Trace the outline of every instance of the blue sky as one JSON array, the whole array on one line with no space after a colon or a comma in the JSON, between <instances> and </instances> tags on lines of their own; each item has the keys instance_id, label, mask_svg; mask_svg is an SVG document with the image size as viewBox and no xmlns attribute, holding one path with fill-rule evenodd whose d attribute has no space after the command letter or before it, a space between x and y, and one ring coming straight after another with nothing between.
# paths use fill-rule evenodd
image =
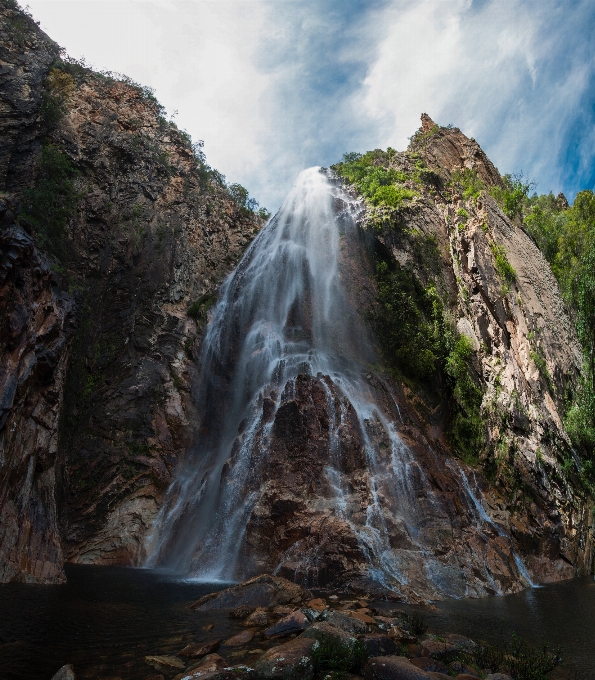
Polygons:
<instances>
[{"instance_id":1,"label":"blue sky","mask_svg":"<svg viewBox=\"0 0 595 680\"><path fill-rule=\"evenodd\" d=\"M424 111L442 125L452 123L477 140L502 173L520 171L538 182L537 191L564 191L571 200L579 189L595 187L595 1L583 0L28 0L30 10L46 31L75 58L85 57L95 68L118 71L152 87L177 124L204 142L208 161L231 181L242 183L265 207L277 209L301 169L313 165L331 165L346 152L388 147L405 148Z\"/></svg>"}]
</instances>

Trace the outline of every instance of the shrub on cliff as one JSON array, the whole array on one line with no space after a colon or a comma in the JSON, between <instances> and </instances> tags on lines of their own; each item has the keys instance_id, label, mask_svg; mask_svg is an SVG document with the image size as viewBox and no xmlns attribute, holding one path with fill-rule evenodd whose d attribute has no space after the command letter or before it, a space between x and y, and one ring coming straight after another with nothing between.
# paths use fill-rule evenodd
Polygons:
<instances>
[{"instance_id":1,"label":"shrub on cliff","mask_svg":"<svg viewBox=\"0 0 595 680\"><path fill-rule=\"evenodd\" d=\"M36 178L34 186L25 192L21 217L31 223L35 230L40 246L54 256L64 257L64 239L67 222L75 214L77 205L83 194L78 190L76 179L80 174L67 156L55 144L47 144L42 150L36 169Z\"/></svg>"}]
</instances>

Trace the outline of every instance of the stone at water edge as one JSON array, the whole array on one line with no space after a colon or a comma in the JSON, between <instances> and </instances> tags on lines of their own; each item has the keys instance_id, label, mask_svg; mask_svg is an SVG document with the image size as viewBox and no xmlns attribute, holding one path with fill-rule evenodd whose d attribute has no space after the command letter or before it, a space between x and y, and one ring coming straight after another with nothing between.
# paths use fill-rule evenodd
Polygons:
<instances>
[{"instance_id":1,"label":"stone at water edge","mask_svg":"<svg viewBox=\"0 0 595 680\"><path fill-rule=\"evenodd\" d=\"M440 659L454 652L458 651L458 647L448 642L440 642L436 640L424 640L421 642L422 650L422 656L429 656L436 659Z\"/></svg>"},{"instance_id":2,"label":"stone at water edge","mask_svg":"<svg viewBox=\"0 0 595 680\"><path fill-rule=\"evenodd\" d=\"M328 608L325 602L322 598L316 598L307 602L307 606L312 609L320 611L323 611Z\"/></svg>"},{"instance_id":3,"label":"stone at water edge","mask_svg":"<svg viewBox=\"0 0 595 680\"><path fill-rule=\"evenodd\" d=\"M417 643L417 639L414 635L407 631L403 631L402 629L397 626L392 626L388 632L388 636L392 639L398 644L407 645L414 645Z\"/></svg>"},{"instance_id":4,"label":"stone at water edge","mask_svg":"<svg viewBox=\"0 0 595 680\"><path fill-rule=\"evenodd\" d=\"M158 670L171 671L175 669L184 669L186 664L179 658L175 656L165 655L159 656L145 656L144 661L149 665Z\"/></svg>"},{"instance_id":5,"label":"stone at water edge","mask_svg":"<svg viewBox=\"0 0 595 680\"><path fill-rule=\"evenodd\" d=\"M271 639L301 632L308 628L310 624L310 621L302 611L298 610L283 618L264 632L265 637Z\"/></svg>"},{"instance_id":6,"label":"stone at water edge","mask_svg":"<svg viewBox=\"0 0 595 680\"><path fill-rule=\"evenodd\" d=\"M250 615L255 609L255 607L245 606L247 605L242 605L232 609L229 613L229 618L244 619Z\"/></svg>"},{"instance_id":7,"label":"stone at water edge","mask_svg":"<svg viewBox=\"0 0 595 680\"><path fill-rule=\"evenodd\" d=\"M365 680L428 680L432 677L429 674L413 665L406 657L398 656L382 656L369 659L363 670L363 675Z\"/></svg>"},{"instance_id":8,"label":"stone at water edge","mask_svg":"<svg viewBox=\"0 0 595 680\"><path fill-rule=\"evenodd\" d=\"M225 641L221 643L220 648L229 647L238 647L242 646L251 642L254 637L254 631L250 630L246 630L239 633L233 636Z\"/></svg>"},{"instance_id":9,"label":"stone at water edge","mask_svg":"<svg viewBox=\"0 0 595 680\"><path fill-rule=\"evenodd\" d=\"M367 624L372 625L376 623L374 619L368 614L369 610L364 611L362 610L358 610L351 613L351 616L356 619L357 619L363 623Z\"/></svg>"},{"instance_id":10,"label":"stone at water edge","mask_svg":"<svg viewBox=\"0 0 595 680\"><path fill-rule=\"evenodd\" d=\"M329 611L324 616L324 620L330 624L346 631L352 634L364 634L368 632L368 625L365 623L345 613L336 611Z\"/></svg>"},{"instance_id":11,"label":"stone at water edge","mask_svg":"<svg viewBox=\"0 0 595 680\"><path fill-rule=\"evenodd\" d=\"M295 604L312 599L311 593L300 586L281 577L265 574L253 578L224 590L206 595L190 605L191 609L202 611L226 609L236 609L241 606L251 607L255 609L259 607L273 607L277 605Z\"/></svg>"},{"instance_id":12,"label":"stone at water edge","mask_svg":"<svg viewBox=\"0 0 595 680\"><path fill-rule=\"evenodd\" d=\"M314 639L321 642L328 638L341 643L344 645L350 646L355 642L355 638L347 631L332 625L327 622L317 622L309 627L298 639Z\"/></svg>"},{"instance_id":13,"label":"stone at water edge","mask_svg":"<svg viewBox=\"0 0 595 680\"><path fill-rule=\"evenodd\" d=\"M312 648L315 643L314 639L305 638L302 636L284 644L270 649L254 665L255 676L264 680L313 680L315 671L312 655Z\"/></svg>"},{"instance_id":14,"label":"stone at water edge","mask_svg":"<svg viewBox=\"0 0 595 680\"><path fill-rule=\"evenodd\" d=\"M76 676L74 672L73 664L66 664L59 669L52 677L51 680L76 680Z\"/></svg>"},{"instance_id":15,"label":"stone at water edge","mask_svg":"<svg viewBox=\"0 0 595 680\"><path fill-rule=\"evenodd\" d=\"M467 665L459 661L455 661L451 663L450 662L449 667L451 671L457 673L459 675L471 676L477 678L481 677L479 673L474 669Z\"/></svg>"},{"instance_id":16,"label":"stone at water edge","mask_svg":"<svg viewBox=\"0 0 595 680\"><path fill-rule=\"evenodd\" d=\"M211 641L192 643L185 646L178 654L183 657L192 658L196 658L210 654L217 651L221 643L220 639Z\"/></svg>"},{"instance_id":17,"label":"stone at water edge","mask_svg":"<svg viewBox=\"0 0 595 680\"><path fill-rule=\"evenodd\" d=\"M268 622L268 614L266 608L256 608L242 623L243 626L252 627L257 626L266 626Z\"/></svg>"},{"instance_id":18,"label":"stone at water edge","mask_svg":"<svg viewBox=\"0 0 595 680\"><path fill-rule=\"evenodd\" d=\"M510 675L506 674L498 673L493 673L495 674L490 674L486 676L485 680L513 680L513 679Z\"/></svg>"},{"instance_id":19,"label":"stone at water edge","mask_svg":"<svg viewBox=\"0 0 595 680\"><path fill-rule=\"evenodd\" d=\"M470 639L462 635L454 634L449 634L446 638L447 642L456 646L457 647L466 651L472 651L477 647L477 643Z\"/></svg>"},{"instance_id":20,"label":"stone at water edge","mask_svg":"<svg viewBox=\"0 0 595 680\"><path fill-rule=\"evenodd\" d=\"M196 665L193 666L185 671L189 674L197 674L198 672L205 673L209 673L222 670L229 666L226 660L218 654L213 653L209 654Z\"/></svg>"}]
</instances>

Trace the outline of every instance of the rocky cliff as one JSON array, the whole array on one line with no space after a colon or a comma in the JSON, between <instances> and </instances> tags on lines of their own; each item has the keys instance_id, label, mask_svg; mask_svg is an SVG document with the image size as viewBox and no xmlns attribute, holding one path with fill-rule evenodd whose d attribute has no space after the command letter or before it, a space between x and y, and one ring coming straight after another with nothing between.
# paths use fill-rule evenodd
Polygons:
<instances>
[{"instance_id":1,"label":"rocky cliff","mask_svg":"<svg viewBox=\"0 0 595 680\"><path fill-rule=\"evenodd\" d=\"M191 439L196 422L190 395L195 369L194 359L213 296L263 222L231 197L220 176L206 165L201 151L174 125L166 121L151 92L124 79L103 75L60 58L60 50L27 15L8 0L0 4L1 63L0 172L1 265L0 304L2 328L0 451L0 580L61 581L63 561L123 564L139 564L144 535L155 515L177 459Z\"/></svg>"}]
</instances>

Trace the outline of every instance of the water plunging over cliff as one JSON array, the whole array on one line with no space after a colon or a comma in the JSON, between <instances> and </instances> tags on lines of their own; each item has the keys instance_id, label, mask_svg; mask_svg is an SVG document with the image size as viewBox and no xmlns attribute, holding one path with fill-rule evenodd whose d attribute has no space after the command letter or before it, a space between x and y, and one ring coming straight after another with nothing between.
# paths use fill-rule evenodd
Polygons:
<instances>
[{"instance_id":1,"label":"water plunging over cliff","mask_svg":"<svg viewBox=\"0 0 595 680\"><path fill-rule=\"evenodd\" d=\"M488 520L476 495L472 493L462 468L441 459L428 447L421 451L399 433L399 411L387 385L369 368L376 360L370 335L353 302L359 286L365 286L366 254L354 219L358 206L319 168L304 170L281 209L261 232L223 288L207 331L202 350L202 381L195 392L201 419L199 440L171 487L152 536L148 564L166 566L205 580L232 580L270 570L312 584L346 580L378 583L409 596L477 595L514 589L527 582L509 538Z\"/></svg>"}]
</instances>

